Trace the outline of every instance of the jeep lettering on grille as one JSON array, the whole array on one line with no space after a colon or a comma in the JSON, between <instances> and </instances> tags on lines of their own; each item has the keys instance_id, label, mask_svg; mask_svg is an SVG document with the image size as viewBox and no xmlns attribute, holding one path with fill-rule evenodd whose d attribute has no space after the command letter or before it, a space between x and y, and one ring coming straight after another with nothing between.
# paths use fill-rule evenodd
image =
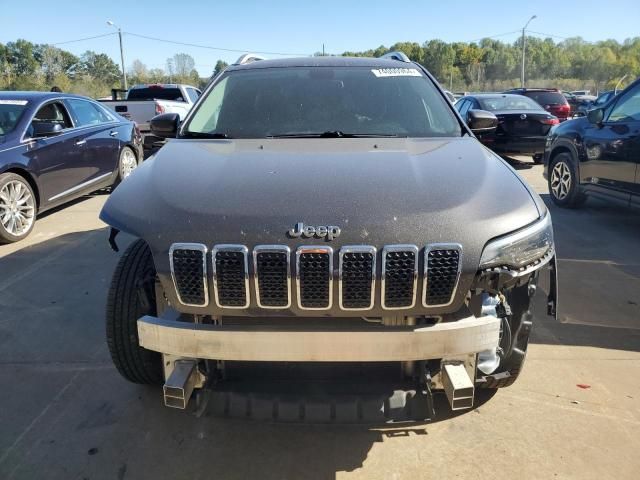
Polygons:
<instances>
[{"instance_id":1,"label":"jeep lettering on grille","mask_svg":"<svg viewBox=\"0 0 640 480\"><path fill-rule=\"evenodd\" d=\"M292 238L297 238L301 237L308 238L314 237L320 238L324 238L329 242L340 235L341 229L337 226L314 226L306 225L302 222L298 222L295 226L286 233Z\"/></svg>"}]
</instances>

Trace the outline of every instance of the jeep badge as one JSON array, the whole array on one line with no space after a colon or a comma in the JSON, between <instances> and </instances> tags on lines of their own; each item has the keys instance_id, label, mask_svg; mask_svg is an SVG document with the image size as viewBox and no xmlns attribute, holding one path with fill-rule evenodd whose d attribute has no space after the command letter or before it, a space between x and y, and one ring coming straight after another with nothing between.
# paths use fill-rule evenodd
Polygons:
<instances>
[{"instance_id":1,"label":"jeep badge","mask_svg":"<svg viewBox=\"0 0 640 480\"><path fill-rule=\"evenodd\" d=\"M320 238L324 238L329 242L340 235L341 229L337 226L315 226L306 225L302 222L298 222L292 229L287 232L291 238L297 238L301 237L308 238L314 237Z\"/></svg>"}]
</instances>

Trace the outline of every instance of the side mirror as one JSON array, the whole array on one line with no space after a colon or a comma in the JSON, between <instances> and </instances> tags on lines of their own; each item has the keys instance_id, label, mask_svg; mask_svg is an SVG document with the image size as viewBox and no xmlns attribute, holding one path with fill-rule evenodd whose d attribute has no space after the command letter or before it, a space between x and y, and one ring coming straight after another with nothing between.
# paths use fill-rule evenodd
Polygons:
<instances>
[{"instance_id":1,"label":"side mirror","mask_svg":"<svg viewBox=\"0 0 640 480\"><path fill-rule=\"evenodd\" d=\"M152 135L162 138L175 138L177 134L180 118L177 113L168 113L164 114L158 115L151 119L150 126Z\"/></svg>"},{"instance_id":2,"label":"side mirror","mask_svg":"<svg viewBox=\"0 0 640 480\"><path fill-rule=\"evenodd\" d=\"M472 109L467 112L467 124L474 134L491 133L498 127L498 119L494 114L488 111Z\"/></svg>"},{"instance_id":3,"label":"side mirror","mask_svg":"<svg viewBox=\"0 0 640 480\"><path fill-rule=\"evenodd\" d=\"M63 127L59 123L49 122L32 122L32 135L34 138L49 137L58 135L63 132Z\"/></svg>"},{"instance_id":4,"label":"side mirror","mask_svg":"<svg viewBox=\"0 0 640 480\"><path fill-rule=\"evenodd\" d=\"M587 113L587 117L589 122L593 124L601 124L603 120L604 116L604 112L602 108L594 108L596 109L589 110Z\"/></svg>"}]
</instances>

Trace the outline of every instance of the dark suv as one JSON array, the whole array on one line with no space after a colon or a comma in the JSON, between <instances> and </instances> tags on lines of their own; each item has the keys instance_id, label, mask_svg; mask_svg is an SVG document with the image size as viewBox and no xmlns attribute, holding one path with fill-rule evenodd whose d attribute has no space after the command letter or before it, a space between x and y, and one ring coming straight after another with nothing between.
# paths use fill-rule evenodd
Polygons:
<instances>
[{"instance_id":1,"label":"dark suv","mask_svg":"<svg viewBox=\"0 0 640 480\"><path fill-rule=\"evenodd\" d=\"M548 180L549 190L552 200L557 204L564 207L575 207L581 205L588 195L603 197L612 200L616 200L624 205L640 206L640 78L613 98L604 105L588 111L586 117L582 117L552 128L547 138L545 152L545 176Z\"/></svg>"},{"instance_id":2,"label":"dark suv","mask_svg":"<svg viewBox=\"0 0 640 480\"><path fill-rule=\"evenodd\" d=\"M534 100L547 111L558 118L561 123L570 117L571 111L571 107L565 96L557 89L547 88L517 88L509 90L503 93L510 93L524 95Z\"/></svg>"},{"instance_id":3,"label":"dark suv","mask_svg":"<svg viewBox=\"0 0 640 480\"><path fill-rule=\"evenodd\" d=\"M317 57L235 63L214 79L181 125L177 114L158 115L151 123L154 134L173 138L111 195L100 216L113 227L111 241L118 229L139 237L123 255L115 272L107 306L107 339L114 363L124 377L138 383L164 383L165 405L184 409L194 388L214 387L209 405L218 413L233 416L320 421L374 421L433 418L432 391L444 391L453 410L473 407L475 388L499 388L512 384L522 369L533 320L529 310L540 273L556 263L550 214L540 198L505 161L482 145L471 131L496 129L497 119L492 113L475 109L466 113L467 123L458 115L435 79L421 66L397 54L384 58ZM277 370L301 373L277 394L275 384L258 379L239 391L232 377L247 362L269 362ZM334 380L356 367L349 379L329 392L314 366ZM551 314L554 309L555 288L551 288Z\"/></svg>"}]
</instances>

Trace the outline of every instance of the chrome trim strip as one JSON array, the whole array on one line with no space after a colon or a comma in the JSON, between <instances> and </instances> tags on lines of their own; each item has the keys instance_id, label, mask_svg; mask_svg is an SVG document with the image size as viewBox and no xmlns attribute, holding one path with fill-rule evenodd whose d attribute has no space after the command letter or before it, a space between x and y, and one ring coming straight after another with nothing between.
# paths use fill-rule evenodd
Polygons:
<instances>
[{"instance_id":1,"label":"chrome trim strip","mask_svg":"<svg viewBox=\"0 0 640 480\"><path fill-rule=\"evenodd\" d=\"M197 243L173 243L169 249L170 269L173 282L177 297L181 304L187 306L203 307L208 305L209 301L207 274L207 249L206 245ZM203 278L204 300L204 304L191 304L183 302L180 295L175 276L174 267L173 252L180 249L201 251L203 259Z\"/></svg>"},{"instance_id":2,"label":"chrome trim strip","mask_svg":"<svg viewBox=\"0 0 640 480\"><path fill-rule=\"evenodd\" d=\"M49 202L62 197L70 194L94 183L98 183L101 180L113 174L112 172L109 172L88 181L84 182L58 194L57 194L52 197L48 199Z\"/></svg>"},{"instance_id":3,"label":"chrome trim strip","mask_svg":"<svg viewBox=\"0 0 640 480\"><path fill-rule=\"evenodd\" d=\"M381 305L384 310L399 310L410 309L414 307L416 302L418 269L418 246L407 244L398 244L396 245L388 245L383 248L382 253L381 291ZM385 300L385 288L386 266L386 255L390 252L396 252L399 251L410 251L414 253L415 262L414 265L413 290L413 297L412 302L410 305L402 307L387 307Z\"/></svg>"},{"instance_id":4,"label":"chrome trim strip","mask_svg":"<svg viewBox=\"0 0 640 480\"><path fill-rule=\"evenodd\" d=\"M423 276L422 303L424 307L444 307L452 304L456 295L462 269L463 250L461 244L455 243L436 243L434 244L430 244L425 247L424 254ZM449 302L442 304L427 304L426 299L426 294L428 286L428 256L429 252L434 250L455 250L459 252L457 273L453 290L451 294Z\"/></svg>"},{"instance_id":5,"label":"chrome trim strip","mask_svg":"<svg viewBox=\"0 0 640 480\"><path fill-rule=\"evenodd\" d=\"M356 245L349 245L341 248L339 252L338 286L339 288L339 303L340 309L348 311L360 311L369 310L374 307L375 295L376 262L377 251L374 246ZM354 308L345 307L343 304L343 256L347 253L368 253L372 255L372 271L370 303L368 307Z\"/></svg>"},{"instance_id":6,"label":"chrome trim strip","mask_svg":"<svg viewBox=\"0 0 640 480\"><path fill-rule=\"evenodd\" d=\"M256 302L258 307L268 309L288 309L291 305L291 275L290 262L291 252L289 247L285 245L259 245L254 247L253 252L253 266L254 282L256 297ZM266 306L261 303L257 264L257 254L267 252L286 253L287 265L286 271L287 277L287 304L282 306Z\"/></svg>"},{"instance_id":7,"label":"chrome trim strip","mask_svg":"<svg viewBox=\"0 0 640 480\"><path fill-rule=\"evenodd\" d=\"M298 309L307 310L328 310L332 308L333 302L333 248L326 246L299 246L296 251L296 288ZM329 255L328 303L327 307L318 308L316 307L304 307L301 300L300 269L300 256L304 253L319 253Z\"/></svg>"},{"instance_id":8,"label":"chrome trim strip","mask_svg":"<svg viewBox=\"0 0 640 480\"><path fill-rule=\"evenodd\" d=\"M248 250L246 246L237 244L219 244L213 246L212 253L212 263L213 285L215 303L219 308L238 309L248 308L250 304L248 257ZM245 297L245 304L241 306L236 306L222 305L219 300L216 258L218 252L238 252L243 254L244 262L244 275Z\"/></svg>"}]
</instances>

